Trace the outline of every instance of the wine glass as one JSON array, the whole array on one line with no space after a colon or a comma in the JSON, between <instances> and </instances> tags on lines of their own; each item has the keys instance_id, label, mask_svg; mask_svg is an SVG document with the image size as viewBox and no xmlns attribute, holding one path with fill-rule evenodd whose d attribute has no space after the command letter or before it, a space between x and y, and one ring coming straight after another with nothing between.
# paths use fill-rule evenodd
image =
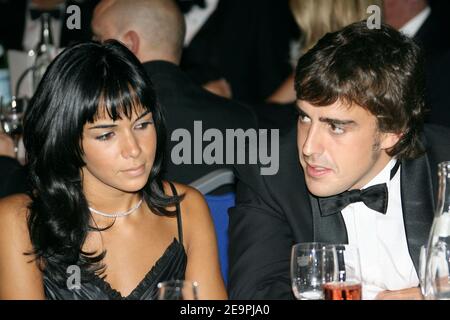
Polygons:
<instances>
[{"instance_id":1,"label":"wine glass","mask_svg":"<svg viewBox=\"0 0 450 320\"><path fill-rule=\"evenodd\" d=\"M337 272L336 257L336 252L334 248L327 247L323 244L319 243L299 243L292 246L291 257L291 275L292 287L295 297L300 300L321 300L324 298L322 286L326 283L333 281L334 277Z\"/></svg>"},{"instance_id":2,"label":"wine glass","mask_svg":"<svg viewBox=\"0 0 450 320\"><path fill-rule=\"evenodd\" d=\"M362 279L360 257L358 248L350 245L342 244L327 245L326 248L334 248L336 252L335 259L336 257L337 272L333 277L333 281L323 284L324 298L326 300L361 300L362 296Z\"/></svg>"},{"instance_id":3,"label":"wine glass","mask_svg":"<svg viewBox=\"0 0 450 320\"><path fill-rule=\"evenodd\" d=\"M158 289L158 300L198 300L198 283L186 280L171 280L167 281L161 282L157 285Z\"/></svg>"},{"instance_id":4,"label":"wine glass","mask_svg":"<svg viewBox=\"0 0 450 320\"><path fill-rule=\"evenodd\" d=\"M439 241L430 249L429 256L429 260L427 266L428 269L426 273L427 281L429 281L429 287L425 289L430 291L427 293L426 297L430 299L443 300L450 300L450 248L448 244L444 241Z\"/></svg>"},{"instance_id":5,"label":"wine glass","mask_svg":"<svg viewBox=\"0 0 450 320\"><path fill-rule=\"evenodd\" d=\"M28 100L25 98L17 98L13 96L11 101L6 103L3 101L3 97L0 97L0 121L3 131L7 134L11 136L14 142L14 150L16 158L18 158L19 144L23 131L23 126L22 121L24 112L27 106Z\"/></svg>"}]
</instances>

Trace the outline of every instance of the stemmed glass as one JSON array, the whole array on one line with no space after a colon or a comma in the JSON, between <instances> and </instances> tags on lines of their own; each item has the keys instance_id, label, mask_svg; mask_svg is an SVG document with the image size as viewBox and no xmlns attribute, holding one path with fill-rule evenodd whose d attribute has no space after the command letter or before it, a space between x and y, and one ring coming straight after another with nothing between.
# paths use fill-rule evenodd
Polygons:
<instances>
[{"instance_id":1,"label":"stemmed glass","mask_svg":"<svg viewBox=\"0 0 450 320\"><path fill-rule=\"evenodd\" d=\"M158 300L198 300L198 284L199 283L185 280L169 280L171 281L166 281L158 283Z\"/></svg>"},{"instance_id":2,"label":"stemmed glass","mask_svg":"<svg viewBox=\"0 0 450 320\"><path fill-rule=\"evenodd\" d=\"M0 122L3 130L6 134L10 135L14 142L14 150L16 158L18 158L19 144L23 131L23 126L22 121L24 112L27 106L28 101L27 98L17 98L13 96L11 101L6 103L3 101L3 97L0 97Z\"/></svg>"},{"instance_id":3,"label":"stemmed glass","mask_svg":"<svg viewBox=\"0 0 450 320\"><path fill-rule=\"evenodd\" d=\"M320 300L324 299L323 290L323 284L333 281L338 271L337 263L336 251L334 247L327 247L323 244L319 243L299 243L292 246L291 257L291 275L292 287L295 297L300 300Z\"/></svg>"}]
</instances>

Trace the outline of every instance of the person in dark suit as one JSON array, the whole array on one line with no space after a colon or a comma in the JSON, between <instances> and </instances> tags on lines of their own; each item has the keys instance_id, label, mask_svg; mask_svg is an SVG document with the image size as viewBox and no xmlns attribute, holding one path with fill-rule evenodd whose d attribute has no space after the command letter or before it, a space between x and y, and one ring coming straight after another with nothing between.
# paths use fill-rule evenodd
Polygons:
<instances>
[{"instance_id":1,"label":"person in dark suit","mask_svg":"<svg viewBox=\"0 0 450 320\"><path fill-rule=\"evenodd\" d=\"M181 68L185 71L199 84L205 84L220 79L225 79L230 86L232 98L251 105L265 101L281 84L292 71L289 61L290 41L298 37L298 31L287 1L257 0L220 0L216 9L184 50L181 62Z\"/></svg>"},{"instance_id":2,"label":"person in dark suit","mask_svg":"<svg viewBox=\"0 0 450 320\"><path fill-rule=\"evenodd\" d=\"M24 38L28 36L25 29L27 24L28 19L34 20L39 18L40 12L51 12L51 18L58 21L60 30L56 33L54 29L54 36L59 33L59 38L54 40L57 47L65 47L72 44L89 40L92 36L90 25L93 9L99 0L70 0L66 1L62 0L0 0L0 41L6 49L12 49L26 51L30 49L34 49L34 46L30 47L24 47L24 42L29 42ZM72 12L67 13L65 9L72 5L77 5L80 9L80 20L81 24L79 29L69 29L66 24L67 19L72 16ZM33 43L38 43L40 33L37 32Z\"/></svg>"},{"instance_id":3,"label":"person in dark suit","mask_svg":"<svg viewBox=\"0 0 450 320\"><path fill-rule=\"evenodd\" d=\"M391 0L384 0L383 4L385 22L414 39L421 47L424 51L426 78L426 105L429 110L426 115L425 121L431 123L450 126L450 96L448 93L448 88L450 84L450 37L447 36L450 32L450 26L446 15L450 9L450 4L446 1L408 0L403 1Z\"/></svg>"},{"instance_id":4,"label":"person in dark suit","mask_svg":"<svg viewBox=\"0 0 450 320\"><path fill-rule=\"evenodd\" d=\"M364 299L420 298L418 271L420 246L426 243L433 218L434 200L436 192L437 163L450 159L450 130L437 126L423 127L423 74L419 47L410 39L387 25L381 25L381 29L368 29L364 20L325 36L310 51L300 58L296 72L295 88L297 95L298 122L297 128L282 138L280 144L280 171L274 176L261 176L256 165L238 169L237 204L230 210L229 293L230 299L293 299L289 272L290 252L293 244L300 242L348 243L359 248L362 268Z\"/></svg>"},{"instance_id":5,"label":"person in dark suit","mask_svg":"<svg viewBox=\"0 0 450 320\"><path fill-rule=\"evenodd\" d=\"M125 1L104 0L96 7L92 25L95 36L101 41L112 38L122 41L138 58L143 64L155 86L158 98L165 112L169 139L166 157L166 179L182 182L188 184L214 170L232 166L218 163L208 164L203 163L195 164L193 160L195 149L190 147L191 163L176 164L173 160L172 151L179 142L171 139L173 133L178 129L188 130L192 138L192 146L196 137L194 121L201 121L203 131L210 129L218 129L225 137L225 130L241 128L245 130L256 127L256 121L251 111L237 103L212 94L203 89L192 81L178 66L182 50L185 30L183 17L173 0ZM120 16L121 24L117 23ZM122 17L130 17L128 20Z\"/></svg>"},{"instance_id":6,"label":"person in dark suit","mask_svg":"<svg viewBox=\"0 0 450 320\"><path fill-rule=\"evenodd\" d=\"M27 175L26 170L15 158L14 147L12 139L5 134L0 132L0 198L10 195L18 193L23 193L28 191L27 186Z\"/></svg>"}]
</instances>

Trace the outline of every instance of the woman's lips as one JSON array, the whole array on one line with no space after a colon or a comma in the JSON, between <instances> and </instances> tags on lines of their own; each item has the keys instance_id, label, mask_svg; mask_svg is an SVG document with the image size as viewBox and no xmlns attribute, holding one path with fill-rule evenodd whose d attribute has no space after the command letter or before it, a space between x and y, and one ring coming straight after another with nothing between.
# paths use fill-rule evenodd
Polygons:
<instances>
[{"instance_id":1,"label":"woman's lips","mask_svg":"<svg viewBox=\"0 0 450 320\"><path fill-rule=\"evenodd\" d=\"M122 172L130 176L134 177L142 175L145 171L145 165L141 165L141 166L134 168L129 169L127 170L123 170Z\"/></svg>"}]
</instances>

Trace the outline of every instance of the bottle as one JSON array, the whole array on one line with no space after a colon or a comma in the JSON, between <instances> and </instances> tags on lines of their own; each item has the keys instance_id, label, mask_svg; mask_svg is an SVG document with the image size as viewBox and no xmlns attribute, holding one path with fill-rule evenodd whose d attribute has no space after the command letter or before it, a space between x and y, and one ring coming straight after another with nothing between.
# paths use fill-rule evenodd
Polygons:
<instances>
[{"instance_id":1,"label":"bottle","mask_svg":"<svg viewBox=\"0 0 450 320\"><path fill-rule=\"evenodd\" d=\"M0 101L4 102L9 101L11 97L10 88L10 78L8 66L7 55L6 50L1 42L0 43L0 97L1 97Z\"/></svg>"},{"instance_id":2,"label":"bottle","mask_svg":"<svg viewBox=\"0 0 450 320\"><path fill-rule=\"evenodd\" d=\"M434 218L427 245L426 262L426 267L424 283L425 286L424 293L426 299L434 299L439 298L435 286L436 279L440 266L436 262L443 250L450 249L450 161L439 163L438 168L438 175L439 183L437 204Z\"/></svg>"},{"instance_id":3,"label":"bottle","mask_svg":"<svg viewBox=\"0 0 450 320\"><path fill-rule=\"evenodd\" d=\"M50 13L43 13L40 18L41 24L41 37L39 42L35 51L36 55L34 66L33 75L33 90L35 91L46 70L48 66L56 55L56 48L54 44L51 30L50 19Z\"/></svg>"}]
</instances>

